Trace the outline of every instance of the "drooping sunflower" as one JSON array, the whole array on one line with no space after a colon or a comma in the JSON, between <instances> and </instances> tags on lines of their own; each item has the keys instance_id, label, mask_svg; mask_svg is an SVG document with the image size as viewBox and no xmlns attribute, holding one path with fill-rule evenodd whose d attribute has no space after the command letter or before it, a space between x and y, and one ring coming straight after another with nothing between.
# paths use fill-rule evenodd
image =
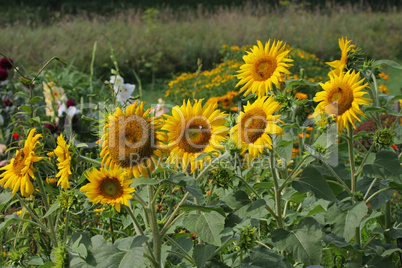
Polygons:
<instances>
[{"instance_id":1,"label":"drooping sunflower","mask_svg":"<svg viewBox=\"0 0 402 268\"><path fill-rule=\"evenodd\" d=\"M325 63L334 68L335 69L330 72L331 73L335 74L339 76L346 68L347 67L347 63L348 53L352 51L353 47L356 47L352 44L349 44L353 41L352 40L348 40L347 37L343 37L340 39L338 39L339 46L341 50L342 55L340 60L336 60L331 62L327 62Z\"/></svg>"},{"instance_id":2,"label":"drooping sunflower","mask_svg":"<svg viewBox=\"0 0 402 268\"><path fill-rule=\"evenodd\" d=\"M144 102L135 102L127 107L125 115L120 108L116 108L116 112L108 117L104 129L104 134L101 139L102 149L100 156L103 158L102 162L107 168L115 166L119 166L125 169L137 179L141 176L148 177L148 170L152 172L158 163L158 158L164 157L160 146L160 142L165 139L163 133L159 131L160 127L160 120L153 117L149 116L150 108L144 112Z\"/></svg>"},{"instance_id":3,"label":"drooping sunflower","mask_svg":"<svg viewBox=\"0 0 402 268\"><path fill-rule=\"evenodd\" d=\"M122 168L115 166L114 168L110 169L101 168L100 170L93 168L93 170L84 174L89 181L89 183L81 187L79 191L86 191L85 195L89 198L89 202L95 204L99 203L114 206L117 211L120 212L121 205L129 206L128 200L132 199L131 193L135 191L134 187L130 187L130 183L134 180L126 179L129 172L122 172Z\"/></svg>"},{"instance_id":4,"label":"drooping sunflower","mask_svg":"<svg viewBox=\"0 0 402 268\"><path fill-rule=\"evenodd\" d=\"M248 54L243 57L245 64L242 65L237 76L240 80L235 87L243 85L239 92L244 92L244 96L248 95L251 92L261 97L266 96L271 89L273 83L279 88L281 82L283 81L282 74L291 74L286 68L293 65L288 63L294 61L286 57L291 50L286 50L286 45L281 41L275 41L270 45L271 39L266 43L264 48L263 44L258 40L258 46L254 45L251 49L251 52L247 52Z\"/></svg>"},{"instance_id":5,"label":"drooping sunflower","mask_svg":"<svg viewBox=\"0 0 402 268\"><path fill-rule=\"evenodd\" d=\"M365 116L361 110L359 105L370 105L370 99L363 97L368 92L362 91L367 87L368 83L362 84L364 79L358 81L361 72L356 73L353 71L349 71L345 73L341 72L339 76L333 73L329 75L330 80L325 83L320 83L320 85L324 90L316 93L316 95L313 100L316 102L320 102L317 106L314 114L326 113L327 114L334 117L337 123L338 132L341 133L345 126L349 131L349 121L355 129L353 118L360 120L357 115L358 114Z\"/></svg>"},{"instance_id":6,"label":"drooping sunflower","mask_svg":"<svg viewBox=\"0 0 402 268\"><path fill-rule=\"evenodd\" d=\"M56 177L59 177L57 184L58 187L61 183L61 188L65 189L69 189L70 187L69 180L69 176L72 174L71 169L71 157L69 151L69 149L70 145L67 145L65 140L64 139L62 134L60 134L60 135L57 139L57 143L58 145L54 151L54 152L58 158L57 157L58 164L57 164L59 171L56 175Z\"/></svg>"},{"instance_id":7,"label":"drooping sunflower","mask_svg":"<svg viewBox=\"0 0 402 268\"><path fill-rule=\"evenodd\" d=\"M33 166L34 163L39 161L43 159L43 157L38 156L38 152L39 140L42 136L41 134L34 135L36 129L31 129L27 138L24 143L24 147L20 150L17 150L15 157L11 159L10 163L0 169L5 171L0 176L0 185L4 187L12 189L13 196L20 188L21 195L27 197L34 192L34 188L30 178L34 179L34 173L35 169Z\"/></svg>"},{"instance_id":8,"label":"drooping sunflower","mask_svg":"<svg viewBox=\"0 0 402 268\"><path fill-rule=\"evenodd\" d=\"M231 136L237 145L242 148L242 154L248 149L250 157L249 162L261 154L265 148L272 149L272 140L270 135L282 135L283 131L281 127L277 125L280 115L272 115L282 107L278 102L274 101L274 95L269 97L266 96L259 98L251 105L249 101L243 110L237 118L237 124L231 130Z\"/></svg>"},{"instance_id":9,"label":"drooping sunflower","mask_svg":"<svg viewBox=\"0 0 402 268\"><path fill-rule=\"evenodd\" d=\"M177 106L172 109L172 116L163 114L166 119L162 129L168 131L167 135L169 142L167 146L170 152L167 162L174 165L175 170L180 162L184 172L187 168L190 163L192 173L199 167L203 167L204 160L209 161L210 157L194 161L201 153L215 151L224 147L220 144L228 132L228 128L224 126L226 114L217 109L217 104L208 103L202 106L202 100L196 100L192 106L189 99L186 104L185 100L181 106Z\"/></svg>"}]
</instances>

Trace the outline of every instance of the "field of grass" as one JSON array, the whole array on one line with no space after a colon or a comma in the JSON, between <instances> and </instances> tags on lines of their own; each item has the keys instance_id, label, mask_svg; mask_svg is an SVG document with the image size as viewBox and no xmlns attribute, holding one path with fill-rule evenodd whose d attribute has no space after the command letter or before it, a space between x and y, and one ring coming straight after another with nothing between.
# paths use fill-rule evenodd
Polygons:
<instances>
[{"instance_id":1,"label":"field of grass","mask_svg":"<svg viewBox=\"0 0 402 268\"><path fill-rule=\"evenodd\" d=\"M136 70L145 84L157 79L171 78L172 74L184 71L195 71L197 59L202 59L204 68L209 68L220 60L219 50L223 44L238 45L254 44L258 40L278 39L315 54L325 61L340 57L337 39L345 35L370 56L377 59L384 58L396 60L402 58L402 13L395 11L381 13L354 7L342 8L331 6L324 10L308 11L290 6L276 9L266 5L247 5L243 7L218 9L213 12L200 8L196 10L149 9L145 11L130 9L111 17L78 15L65 17L51 24L38 22L28 16L26 20L3 26L0 31L0 51L12 58L22 68L29 72L38 70L50 57L57 56L68 63L72 63L80 70L89 73L93 45L96 40L98 45L95 63L95 76L100 79L108 79L112 65L107 38L111 42L121 69L130 82L135 82L132 70Z\"/></svg>"}]
</instances>

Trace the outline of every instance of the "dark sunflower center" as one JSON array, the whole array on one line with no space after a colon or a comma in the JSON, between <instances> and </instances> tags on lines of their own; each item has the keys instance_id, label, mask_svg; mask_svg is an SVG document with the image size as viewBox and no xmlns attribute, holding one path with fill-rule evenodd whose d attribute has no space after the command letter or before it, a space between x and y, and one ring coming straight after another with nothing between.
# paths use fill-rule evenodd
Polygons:
<instances>
[{"instance_id":1,"label":"dark sunflower center","mask_svg":"<svg viewBox=\"0 0 402 268\"><path fill-rule=\"evenodd\" d=\"M150 124L141 116L134 115L129 117L122 116L114 123L110 125L109 134L109 149L110 155L114 162L125 168L129 168L133 164L138 164L142 163L151 157L155 149L156 141L156 136L154 126Z\"/></svg>"},{"instance_id":2,"label":"dark sunflower center","mask_svg":"<svg viewBox=\"0 0 402 268\"><path fill-rule=\"evenodd\" d=\"M15 156L13 166L13 170L15 174L21 174L22 169L25 167L25 161L27 157L27 153L23 150L25 149L21 149L17 155Z\"/></svg>"},{"instance_id":3,"label":"dark sunflower center","mask_svg":"<svg viewBox=\"0 0 402 268\"><path fill-rule=\"evenodd\" d=\"M328 104L325 108L326 113L331 115L335 115L335 116L344 114L344 113L352 107L353 99L354 101L353 94L353 93L351 89L345 88L343 89L339 87L337 87L332 90L328 95Z\"/></svg>"},{"instance_id":4,"label":"dark sunflower center","mask_svg":"<svg viewBox=\"0 0 402 268\"><path fill-rule=\"evenodd\" d=\"M257 73L256 77L257 79L255 80L261 81L266 80L272 76L274 72L277 67L277 64L275 60L268 58L267 58L260 60L256 65L256 73Z\"/></svg>"},{"instance_id":5,"label":"dark sunflower center","mask_svg":"<svg viewBox=\"0 0 402 268\"><path fill-rule=\"evenodd\" d=\"M112 178L108 177L104 179L103 180L100 184L99 190L100 190L101 195L105 196L106 198L115 199L123 195L123 186L122 188L120 181L116 178Z\"/></svg>"},{"instance_id":6,"label":"dark sunflower center","mask_svg":"<svg viewBox=\"0 0 402 268\"><path fill-rule=\"evenodd\" d=\"M205 147L207 147L209 143L211 136L211 130L209 124L205 118L198 118L188 123L184 131L184 134L178 145L183 151L190 153L197 153L203 151Z\"/></svg>"},{"instance_id":7,"label":"dark sunflower center","mask_svg":"<svg viewBox=\"0 0 402 268\"><path fill-rule=\"evenodd\" d=\"M249 111L245 114L241 120L241 129L239 130L241 134L241 137L242 141L248 143L248 144L253 143L259 138L260 138L265 131L265 129L267 126L268 121L267 123L266 115L264 111L260 109L254 109Z\"/></svg>"}]
</instances>

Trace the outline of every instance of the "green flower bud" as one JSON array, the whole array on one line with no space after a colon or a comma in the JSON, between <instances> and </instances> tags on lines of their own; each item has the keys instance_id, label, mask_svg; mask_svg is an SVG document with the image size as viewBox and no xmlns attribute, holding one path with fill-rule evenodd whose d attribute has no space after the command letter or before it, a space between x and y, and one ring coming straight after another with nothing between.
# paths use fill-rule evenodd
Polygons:
<instances>
[{"instance_id":1,"label":"green flower bud","mask_svg":"<svg viewBox=\"0 0 402 268\"><path fill-rule=\"evenodd\" d=\"M373 137L373 141L376 146L381 149L382 148L386 148L390 146L394 143L393 141L395 134L394 132L387 128L383 128L385 129L380 129L375 132Z\"/></svg>"},{"instance_id":2,"label":"green flower bud","mask_svg":"<svg viewBox=\"0 0 402 268\"><path fill-rule=\"evenodd\" d=\"M212 184L218 187L226 189L231 187L232 185L233 180L235 176L234 172L228 168L224 168L220 167L219 169L213 171L213 177Z\"/></svg>"},{"instance_id":3,"label":"green flower bud","mask_svg":"<svg viewBox=\"0 0 402 268\"><path fill-rule=\"evenodd\" d=\"M257 247L257 229L256 227L246 226L240 233L240 237L239 246L241 250L246 251L246 250L254 248L256 245Z\"/></svg>"},{"instance_id":4,"label":"green flower bud","mask_svg":"<svg viewBox=\"0 0 402 268\"><path fill-rule=\"evenodd\" d=\"M53 262L55 265L54 267L58 268L62 268L69 267L69 254L67 249L65 245L60 245L59 247L54 249L52 252L51 258Z\"/></svg>"},{"instance_id":5,"label":"green flower bud","mask_svg":"<svg viewBox=\"0 0 402 268\"><path fill-rule=\"evenodd\" d=\"M63 191L58 198L59 203L62 210L68 211L77 201L77 198L74 192L72 191Z\"/></svg>"}]
</instances>

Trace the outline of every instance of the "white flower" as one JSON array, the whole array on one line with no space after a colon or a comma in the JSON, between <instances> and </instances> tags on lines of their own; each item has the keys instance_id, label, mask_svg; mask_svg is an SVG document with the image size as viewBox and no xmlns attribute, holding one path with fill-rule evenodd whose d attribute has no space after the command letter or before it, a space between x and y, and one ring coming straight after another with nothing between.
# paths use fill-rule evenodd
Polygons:
<instances>
[{"instance_id":1,"label":"white flower","mask_svg":"<svg viewBox=\"0 0 402 268\"><path fill-rule=\"evenodd\" d=\"M124 83L124 79L119 75L118 74L116 78L116 76L111 76L110 79L110 84L113 84L114 86L115 91L116 89L117 88Z\"/></svg>"},{"instance_id":2,"label":"white flower","mask_svg":"<svg viewBox=\"0 0 402 268\"><path fill-rule=\"evenodd\" d=\"M122 105L128 100L135 89L135 85L131 84L122 84L121 86L116 89L115 87L116 99L116 100L120 102Z\"/></svg>"},{"instance_id":3,"label":"white flower","mask_svg":"<svg viewBox=\"0 0 402 268\"><path fill-rule=\"evenodd\" d=\"M64 112L65 114L66 112L67 117L72 118L77 114L80 113L80 109L79 111L75 106L71 106L67 108L66 104L63 102L59 102L58 115L58 117L62 117Z\"/></svg>"},{"instance_id":4,"label":"white flower","mask_svg":"<svg viewBox=\"0 0 402 268\"><path fill-rule=\"evenodd\" d=\"M116 100L120 102L123 105L128 100L135 89L135 85L131 84L126 84L124 83L124 79L119 75L115 76L111 76L110 78L110 82L113 86L114 91L116 95Z\"/></svg>"}]
</instances>

